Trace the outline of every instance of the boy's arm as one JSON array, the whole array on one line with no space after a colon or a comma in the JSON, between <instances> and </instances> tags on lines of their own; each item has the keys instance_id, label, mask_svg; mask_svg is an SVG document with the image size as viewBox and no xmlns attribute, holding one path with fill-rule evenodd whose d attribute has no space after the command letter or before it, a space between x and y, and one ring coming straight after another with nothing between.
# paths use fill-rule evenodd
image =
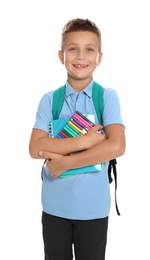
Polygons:
<instances>
[{"instance_id":1,"label":"boy's arm","mask_svg":"<svg viewBox=\"0 0 150 260\"><path fill-rule=\"evenodd\" d=\"M125 151L125 137L124 126L120 124L111 124L113 125L109 125L105 128L106 138L103 142L99 143L98 144L82 153L73 158L67 158L68 163L68 167L73 167L73 168L86 166L87 164L90 165L101 163L105 162L123 155Z\"/></svg>"},{"instance_id":2,"label":"boy's arm","mask_svg":"<svg viewBox=\"0 0 150 260\"><path fill-rule=\"evenodd\" d=\"M125 150L125 134L123 125L119 124L111 124L113 125L109 125L105 128L106 138L106 139L89 149L81 153L71 156L64 156L56 154L50 154L43 152L39 154L44 158L48 158L51 160L48 160L47 165L49 169L49 170L55 177L59 176L63 172L72 168L76 168L83 167L88 165L92 165L104 162L120 156L124 154Z\"/></svg>"},{"instance_id":3,"label":"boy's arm","mask_svg":"<svg viewBox=\"0 0 150 260\"><path fill-rule=\"evenodd\" d=\"M105 135L97 134L97 131L103 127L97 124L96 126L95 126L83 136L81 136L73 138L65 138L61 139L55 138L49 138L48 133L42 130L37 129L33 129L31 135L29 146L29 152L32 158L41 159L41 156L39 156L39 151L45 151L65 155L73 152L76 151L88 149L98 143L102 141L105 137Z\"/></svg>"}]
</instances>

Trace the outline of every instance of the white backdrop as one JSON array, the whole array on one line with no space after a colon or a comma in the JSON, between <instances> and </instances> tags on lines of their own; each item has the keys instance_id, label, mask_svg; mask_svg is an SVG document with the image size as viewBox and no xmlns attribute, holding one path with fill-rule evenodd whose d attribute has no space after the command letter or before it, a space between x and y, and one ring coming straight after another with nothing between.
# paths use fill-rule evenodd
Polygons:
<instances>
[{"instance_id":1,"label":"white backdrop","mask_svg":"<svg viewBox=\"0 0 150 260\"><path fill-rule=\"evenodd\" d=\"M111 185L112 195L112 207L110 218L106 260L150 259L149 244L148 240L150 229L149 221L150 217L149 202L150 195L149 186L149 125L149 98L148 94L150 83L149 75L150 45L149 27L150 21L148 0L130 0L122 1L116 0L94 1L63 1L33 0L19 1L1 0L0 5L0 115L1 120L0 149L1 166L0 175L0 236L1 240L0 259L5 260L11 259L20 260L43 260L43 246L41 224L41 181L40 177L41 161L31 159L28 152L28 147L31 130L34 122L36 110L39 100L44 93L65 83L66 79L66 72L63 66L59 61L57 54L60 47L60 36L63 25L70 19L78 17L91 19L99 26L102 32L102 41L103 59L95 74L95 80L106 87L111 87L117 90L121 102L122 114L126 128L127 147L125 155L118 159L118 201L121 217L117 216L114 206L114 184Z\"/></svg>"}]
</instances>

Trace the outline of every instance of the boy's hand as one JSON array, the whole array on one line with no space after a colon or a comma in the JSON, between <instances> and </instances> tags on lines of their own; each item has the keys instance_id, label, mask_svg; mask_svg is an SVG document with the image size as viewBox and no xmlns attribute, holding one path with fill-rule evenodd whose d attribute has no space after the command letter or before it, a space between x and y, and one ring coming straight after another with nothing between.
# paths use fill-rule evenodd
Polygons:
<instances>
[{"instance_id":1,"label":"boy's hand","mask_svg":"<svg viewBox=\"0 0 150 260\"><path fill-rule=\"evenodd\" d=\"M40 150L39 155L42 157L46 159L47 159L47 160L46 164L50 173L53 178L55 178L59 176L61 174L67 170L66 167L65 161L64 158L65 156L60 154L45 152L46 151L41 151Z\"/></svg>"},{"instance_id":2,"label":"boy's hand","mask_svg":"<svg viewBox=\"0 0 150 260\"><path fill-rule=\"evenodd\" d=\"M94 146L100 142L102 142L106 137L104 133L99 133L97 132L103 128L104 127L98 124L97 124L91 128L83 137L85 138L84 140L86 145L86 149L88 149Z\"/></svg>"}]
</instances>

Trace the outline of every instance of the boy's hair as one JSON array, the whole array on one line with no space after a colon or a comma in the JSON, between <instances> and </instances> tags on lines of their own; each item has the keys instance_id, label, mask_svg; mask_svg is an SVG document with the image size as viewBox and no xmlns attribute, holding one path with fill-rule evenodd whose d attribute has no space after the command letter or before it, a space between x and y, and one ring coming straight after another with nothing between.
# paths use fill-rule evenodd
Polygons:
<instances>
[{"instance_id":1,"label":"boy's hair","mask_svg":"<svg viewBox=\"0 0 150 260\"><path fill-rule=\"evenodd\" d=\"M71 32L84 31L88 31L93 32L98 36L99 42L99 51L101 51L101 32L100 30L95 23L88 19L83 19L77 18L75 19L69 20L64 26L62 32L61 45L61 49L63 52L64 48L64 43L66 34Z\"/></svg>"}]
</instances>

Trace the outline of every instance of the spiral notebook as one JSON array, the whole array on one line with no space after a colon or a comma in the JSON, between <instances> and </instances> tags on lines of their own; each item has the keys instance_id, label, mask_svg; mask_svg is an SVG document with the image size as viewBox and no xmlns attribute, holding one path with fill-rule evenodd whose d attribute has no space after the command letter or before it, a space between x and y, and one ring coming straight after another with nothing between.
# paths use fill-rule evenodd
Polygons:
<instances>
[{"instance_id":1,"label":"spiral notebook","mask_svg":"<svg viewBox=\"0 0 150 260\"><path fill-rule=\"evenodd\" d=\"M49 135L50 137L61 138L71 138L84 135L84 134L92 128L95 124L86 116L82 114L78 111L77 110L71 118L64 118L50 121L49 124ZM99 164L95 165L89 166L73 169L68 170L59 176L62 178L75 174L79 174L83 173L100 171L103 166L103 164ZM98 131L99 135L100 134L104 133L102 131ZM78 151L74 153L78 153L83 151ZM73 152L72 156L74 154Z\"/></svg>"}]
</instances>

